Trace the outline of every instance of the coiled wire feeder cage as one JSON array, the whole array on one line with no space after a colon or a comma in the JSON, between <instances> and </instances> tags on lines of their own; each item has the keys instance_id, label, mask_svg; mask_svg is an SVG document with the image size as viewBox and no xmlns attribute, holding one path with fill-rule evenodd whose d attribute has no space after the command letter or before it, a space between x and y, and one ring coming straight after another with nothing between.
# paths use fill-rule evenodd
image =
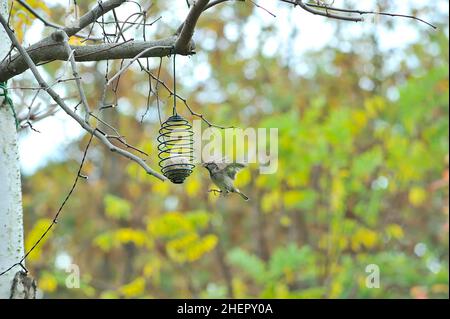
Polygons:
<instances>
[{"instance_id":1,"label":"coiled wire feeder cage","mask_svg":"<svg viewBox=\"0 0 450 319\"><path fill-rule=\"evenodd\" d=\"M191 124L181 116L176 113L170 117L160 126L159 135L157 139L159 143L158 148L159 165L164 176L168 178L172 182L176 184L181 184L192 172L195 166L193 163L194 159L193 152L193 132Z\"/></svg>"}]
</instances>

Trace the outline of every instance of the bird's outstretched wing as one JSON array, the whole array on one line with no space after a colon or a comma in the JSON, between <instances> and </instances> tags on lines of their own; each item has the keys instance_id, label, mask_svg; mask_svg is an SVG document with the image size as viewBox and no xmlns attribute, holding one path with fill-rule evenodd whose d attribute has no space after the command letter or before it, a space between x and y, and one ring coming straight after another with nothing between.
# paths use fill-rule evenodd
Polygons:
<instances>
[{"instance_id":1,"label":"bird's outstretched wing","mask_svg":"<svg viewBox=\"0 0 450 319\"><path fill-rule=\"evenodd\" d=\"M241 169L245 167L245 165L240 163L230 163L232 164L228 164L224 169L226 174L232 179L234 179L236 175L237 172Z\"/></svg>"}]
</instances>

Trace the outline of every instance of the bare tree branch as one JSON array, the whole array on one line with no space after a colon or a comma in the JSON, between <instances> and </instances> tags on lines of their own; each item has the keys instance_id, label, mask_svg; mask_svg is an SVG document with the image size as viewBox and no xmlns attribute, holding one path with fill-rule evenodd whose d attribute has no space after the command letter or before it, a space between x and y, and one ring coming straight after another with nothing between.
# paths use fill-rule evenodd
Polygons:
<instances>
[{"instance_id":1,"label":"bare tree branch","mask_svg":"<svg viewBox=\"0 0 450 319\"><path fill-rule=\"evenodd\" d=\"M176 53L189 52L189 43L191 42L195 27L199 17L209 2L209 0L198 0L192 7L189 12L184 23L178 28L179 35L175 45L175 49Z\"/></svg>"},{"instance_id":2,"label":"bare tree branch","mask_svg":"<svg viewBox=\"0 0 450 319\"><path fill-rule=\"evenodd\" d=\"M146 170L147 173L156 177L163 181L165 180L165 177L152 169L146 164L144 160L137 156L112 144L108 139L107 136L97 129L92 127L82 118L75 113L53 89L47 84L38 71L36 66L27 52L18 41L13 32L9 27L5 19L0 14L0 21L14 46L16 47L25 60L38 83L67 114L78 122L81 127L99 139L110 151L115 152L137 163Z\"/></svg>"},{"instance_id":3,"label":"bare tree branch","mask_svg":"<svg viewBox=\"0 0 450 319\"><path fill-rule=\"evenodd\" d=\"M176 37L169 38L155 41L130 41L119 43L105 43L96 45L76 46L71 46L71 50L74 50L74 60L80 62L85 61L99 61L111 59L131 59L143 51L146 52L140 57L162 57L170 55L175 44ZM67 52L63 43L54 42L40 47L36 47L27 51L35 64L57 60L66 61L68 57ZM9 60L5 60L0 65L0 81L5 81L17 75L22 73L28 69L28 65L21 54L17 54ZM192 51L185 54L194 54Z\"/></svg>"}]
</instances>

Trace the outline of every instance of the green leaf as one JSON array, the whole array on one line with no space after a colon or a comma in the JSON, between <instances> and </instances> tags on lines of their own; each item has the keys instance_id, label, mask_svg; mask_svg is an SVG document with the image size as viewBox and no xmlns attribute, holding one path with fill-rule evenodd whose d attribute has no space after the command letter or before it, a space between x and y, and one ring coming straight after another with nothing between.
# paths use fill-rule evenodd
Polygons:
<instances>
[{"instance_id":1,"label":"green leaf","mask_svg":"<svg viewBox=\"0 0 450 319\"><path fill-rule=\"evenodd\" d=\"M121 220L119 219L127 220L129 219L131 211L131 206L129 202L128 201L113 195L109 194L107 194L104 199L105 211L106 215L114 219Z\"/></svg>"}]
</instances>

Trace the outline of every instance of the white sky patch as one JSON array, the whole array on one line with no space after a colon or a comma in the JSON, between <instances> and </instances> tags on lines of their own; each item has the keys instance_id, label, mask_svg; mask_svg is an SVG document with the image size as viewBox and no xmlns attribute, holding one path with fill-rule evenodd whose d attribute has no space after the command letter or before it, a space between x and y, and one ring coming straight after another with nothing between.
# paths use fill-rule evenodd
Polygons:
<instances>
[{"instance_id":1,"label":"white sky patch","mask_svg":"<svg viewBox=\"0 0 450 319\"><path fill-rule=\"evenodd\" d=\"M72 257L66 252L60 252L56 257L55 262L55 266L60 269L67 269L72 263Z\"/></svg>"},{"instance_id":2,"label":"white sky patch","mask_svg":"<svg viewBox=\"0 0 450 319\"><path fill-rule=\"evenodd\" d=\"M21 161L21 167L24 174L31 174L38 169L44 166L48 160L56 161L64 159L64 148L68 146L73 140L80 137L83 133L78 123L66 115L63 111L59 111L56 115L36 123L32 126L41 133L29 132L28 131L20 134L19 152Z\"/></svg>"},{"instance_id":3,"label":"white sky patch","mask_svg":"<svg viewBox=\"0 0 450 319\"><path fill-rule=\"evenodd\" d=\"M196 81L204 81L208 79L211 75L211 69L209 64L205 63L201 63L201 64L196 65L195 71Z\"/></svg>"}]
</instances>

